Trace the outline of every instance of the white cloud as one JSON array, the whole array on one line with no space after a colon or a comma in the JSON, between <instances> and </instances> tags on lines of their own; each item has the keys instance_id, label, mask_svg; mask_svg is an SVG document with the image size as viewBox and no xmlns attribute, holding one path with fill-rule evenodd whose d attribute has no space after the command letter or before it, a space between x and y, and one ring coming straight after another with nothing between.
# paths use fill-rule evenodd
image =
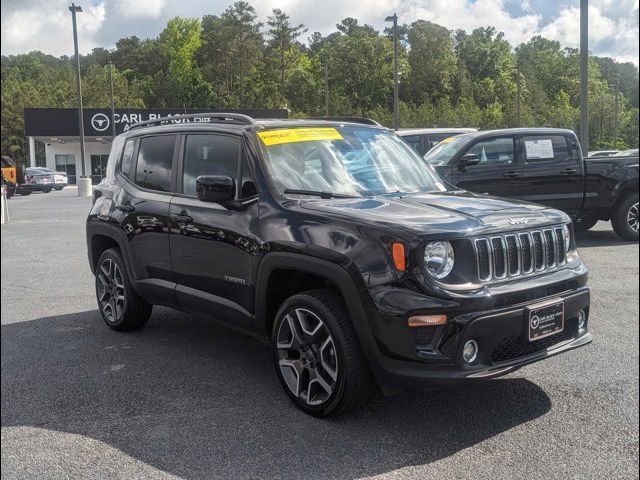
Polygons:
<instances>
[{"instance_id":1,"label":"white cloud","mask_svg":"<svg viewBox=\"0 0 640 480\"><path fill-rule=\"evenodd\" d=\"M638 3L635 1L636 14L629 15L615 19L605 16L597 4L589 6L589 50L599 55L610 56L620 61L629 61L638 65L638 45L639 37L638 32L637 13ZM576 7L569 7L561 10L558 16L551 22L541 29L540 34L548 38L558 40L563 46L578 48L580 40L580 9Z\"/></svg>"},{"instance_id":2,"label":"white cloud","mask_svg":"<svg viewBox=\"0 0 640 480\"><path fill-rule=\"evenodd\" d=\"M2 53L18 53L39 50L54 55L69 55L73 53L72 21L71 14L68 9L69 2L64 1L52 1L15 10L8 14L2 14L1 28L2 32ZM105 18L105 10L104 1L95 5L83 8L83 12L77 14L77 24L80 50L85 52L98 45L93 38L102 26Z\"/></svg>"},{"instance_id":3,"label":"white cloud","mask_svg":"<svg viewBox=\"0 0 640 480\"><path fill-rule=\"evenodd\" d=\"M531 38L539 28L541 16L533 13L527 13L523 15L514 17L507 12L503 0L478 0L471 3L466 0L435 0L427 3L415 0L411 2L403 2L402 5L408 7L404 13L403 19L407 17L412 19L424 18L453 30L460 29L470 30L484 26L494 26L497 30L505 33L505 38L515 45Z\"/></svg>"},{"instance_id":4,"label":"white cloud","mask_svg":"<svg viewBox=\"0 0 640 480\"><path fill-rule=\"evenodd\" d=\"M579 12L577 0L406 0L324 0L320 2L305 0L248 0L255 6L261 21L265 22L272 9L279 8L288 13L293 23L304 23L310 32L319 31L324 34L335 31L335 24L346 17L354 17L381 30L387 25L383 18L397 11L401 23L411 23L418 19L425 19L442 25L452 30L459 29L471 30L483 26L496 26L515 47L538 33L559 41L565 46L577 47L579 42ZM198 17L207 14L220 14L234 0L201 0L179 1L155 0L102 0L94 6L85 6L90 1L81 0L86 11L78 16L80 31L80 47L84 53L96 46L111 48L119 38L135 35L141 37L157 37L170 18L176 15ZM2 54L26 52L36 49L55 55L70 54L72 50L68 1L54 0L2 0ZM638 64L638 0L590 0L590 50L595 53Z\"/></svg>"},{"instance_id":5,"label":"white cloud","mask_svg":"<svg viewBox=\"0 0 640 480\"><path fill-rule=\"evenodd\" d=\"M124 17L133 18L159 18L166 4L166 0L114 0L114 10Z\"/></svg>"}]
</instances>

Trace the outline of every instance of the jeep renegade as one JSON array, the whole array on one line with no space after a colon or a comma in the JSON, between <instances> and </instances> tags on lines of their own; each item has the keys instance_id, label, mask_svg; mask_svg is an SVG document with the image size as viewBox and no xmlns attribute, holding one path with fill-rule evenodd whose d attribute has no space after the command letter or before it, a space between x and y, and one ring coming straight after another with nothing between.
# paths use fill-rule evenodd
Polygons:
<instances>
[{"instance_id":1,"label":"jeep renegade","mask_svg":"<svg viewBox=\"0 0 640 480\"><path fill-rule=\"evenodd\" d=\"M589 343L588 323L590 299L586 269L577 252L570 219L565 213L533 204L474 194L447 186L432 168L395 133L369 120L257 120L238 114L210 113L143 121L113 140L105 179L94 190L93 205L87 221L88 257L95 279L98 308L107 326L118 331L140 328L148 321L153 305L164 305L225 322L270 341L276 371L285 392L301 410L323 417L355 406L378 388L388 395L408 386L451 383L500 376L536 361Z\"/></svg>"}]
</instances>

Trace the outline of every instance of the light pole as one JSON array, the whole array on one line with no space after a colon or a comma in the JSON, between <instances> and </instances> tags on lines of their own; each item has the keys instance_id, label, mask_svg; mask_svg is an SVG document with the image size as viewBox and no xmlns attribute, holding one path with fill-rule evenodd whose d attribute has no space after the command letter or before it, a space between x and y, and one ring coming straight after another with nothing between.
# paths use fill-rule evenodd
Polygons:
<instances>
[{"instance_id":1,"label":"light pole","mask_svg":"<svg viewBox=\"0 0 640 480\"><path fill-rule=\"evenodd\" d=\"M113 81L112 70L112 62L110 61L108 62L109 72L110 94L111 124L112 133L112 137L116 136L115 116L114 95Z\"/></svg>"},{"instance_id":2,"label":"light pole","mask_svg":"<svg viewBox=\"0 0 640 480\"><path fill-rule=\"evenodd\" d=\"M618 136L618 93L617 82L613 85L614 99L614 141L613 148L617 150Z\"/></svg>"},{"instance_id":3,"label":"light pole","mask_svg":"<svg viewBox=\"0 0 640 480\"><path fill-rule=\"evenodd\" d=\"M72 3L69 9L72 15L74 49L76 64L76 71L78 106L78 118L79 124L80 146L81 168L81 177L77 178L78 190L78 196L91 196L91 180L86 177L85 158L85 148L83 110L81 83L80 64L78 44L76 14L83 11L81 7Z\"/></svg>"},{"instance_id":4,"label":"light pole","mask_svg":"<svg viewBox=\"0 0 640 480\"><path fill-rule=\"evenodd\" d=\"M324 86L325 116L329 117L329 99L328 76L328 54L325 50L324 59Z\"/></svg>"},{"instance_id":5,"label":"light pole","mask_svg":"<svg viewBox=\"0 0 640 480\"><path fill-rule=\"evenodd\" d=\"M399 128L399 108L398 85L398 27L397 23L398 19L397 13L394 13L394 15L386 17L385 21L393 23L393 56L394 54L393 63L394 86L393 101L393 127L396 132Z\"/></svg>"},{"instance_id":6,"label":"light pole","mask_svg":"<svg viewBox=\"0 0 640 480\"><path fill-rule=\"evenodd\" d=\"M521 88L520 67L520 63L518 58L516 58L516 96L517 94L516 103L516 115L517 119L516 126L519 127L521 126Z\"/></svg>"},{"instance_id":7,"label":"light pole","mask_svg":"<svg viewBox=\"0 0 640 480\"><path fill-rule=\"evenodd\" d=\"M588 151L589 147L589 134L588 130L589 126L588 103L588 0L580 0L580 141L582 150L585 155Z\"/></svg>"}]
</instances>

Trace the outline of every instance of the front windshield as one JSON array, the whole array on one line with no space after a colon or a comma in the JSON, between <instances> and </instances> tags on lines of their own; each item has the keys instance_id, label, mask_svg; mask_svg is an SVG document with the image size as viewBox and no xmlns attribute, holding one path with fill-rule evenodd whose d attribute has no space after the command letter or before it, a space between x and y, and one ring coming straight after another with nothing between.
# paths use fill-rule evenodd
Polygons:
<instances>
[{"instance_id":1,"label":"front windshield","mask_svg":"<svg viewBox=\"0 0 640 480\"><path fill-rule=\"evenodd\" d=\"M463 136L458 136L454 137L449 137L441 142L425 154L424 158L430 165L437 166L446 165L458 152L465 144L467 139Z\"/></svg>"},{"instance_id":2,"label":"front windshield","mask_svg":"<svg viewBox=\"0 0 640 480\"><path fill-rule=\"evenodd\" d=\"M445 190L437 176L422 158L393 133L383 130L352 126L280 129L259 131L258 135L265 150L265 162L270 175L279 190L300 190L354 196L367 196L392 193L407 193Z\"/></svg>"}]
</instances>

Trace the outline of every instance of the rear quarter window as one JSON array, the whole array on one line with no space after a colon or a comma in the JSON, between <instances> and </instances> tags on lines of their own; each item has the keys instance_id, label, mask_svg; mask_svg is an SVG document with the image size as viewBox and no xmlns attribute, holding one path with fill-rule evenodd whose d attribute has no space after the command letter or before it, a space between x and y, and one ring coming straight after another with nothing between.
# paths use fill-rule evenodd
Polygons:
<instances>
[{"instance_id":1,"label":"rear quarter window","mask_svg":"<svg viewBox=\"0 0 640 480\"><path fill-rule=\"evenodd\" d=\"M105 180L111 183L115 183L115 170L118 158L120 157L124 143L124 136L118 136L113 140L108 159L105 175Z\"/></svg>"},{"instance_id":2,"label":"rear quarter window","mask_svg":"<svg viewBox=\"0 0 640 480\"><path fill-rule=\"evenodd\" d=\"M131 171L131 167L135 146L135 139L128 139L125 145L120 166L120 170L125 176L130 177Z\"/></svg>"}]
</instances>

